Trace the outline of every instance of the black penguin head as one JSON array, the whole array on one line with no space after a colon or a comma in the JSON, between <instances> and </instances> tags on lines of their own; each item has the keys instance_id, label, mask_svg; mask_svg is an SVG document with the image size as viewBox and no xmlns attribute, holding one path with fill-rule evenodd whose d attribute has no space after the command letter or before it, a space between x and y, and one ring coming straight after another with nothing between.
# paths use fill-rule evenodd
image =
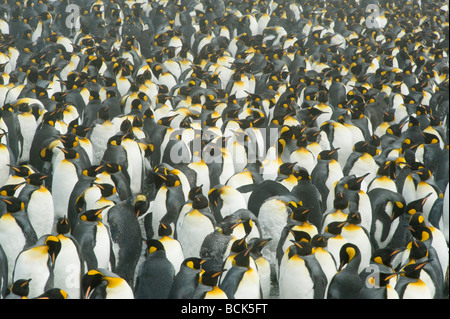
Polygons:
<instances>
[{"instance_id":1,"label":"black penguin head","mask_svg":"<svg viewBox=\"0 0 450 319\"><path fill-rule=\"evenodd\" d=\"M149 255L150 255L158 251L165 251L165 248L161 241L160 241L156 239L151 239L147 241L147 251Z\"/></svg>"},{"instance_id":2,"label":"black penguin head","mask_svg":"<svg viewBox=\"0 0 450 319\"><path fill-rule=\"evenodd\" d=\"M8 165L14 172L12 173L16 176L21 177L26 177L35 172L28 166L24 165L15 166L9 165Z\"/></svg>"},{"instance_id":3,"label":"black penguin head","mask_svg":"<svg viewBox=\"0 0 450 319\"><path fill-rule=\"evenodd\" d=\"M209 205L208 198L202 194L200 194L195 197L192 203L192 204L193 209L204 209L208 207Z\"/></svg>"},{"instance_id":4,"label":"black penguin head","mask_svg":"<svg viewBox=\"0 0 450 319\"><path fill-rule=\"evenodd\" d=\"M150 203L147 197L143 194L138 194L134 200L133 207L134 205L134 210L137 218L141 216L146 213L149 207Z\"/></svg>"},{"instance_id":5,"label":"black penguin head","mask_svg":"<svg viewBox=\"0 0 450 319\"><path fill-rule=\"evenodd\" d=\"M355 245L351 243L346 243L341 247L340 252L340 264L338 270L339 271L347 264L348 264L359 256L360 258L360 252L359 248Z\"/></svg>"},{"instance_id":6,"label":"black penguin head","mask_svg":"<svg viewBox=\"0 0 450 319\"><path fill-rule=\"evenodd\" d=\"M428 168L424 167L423 167L416 171L417 176L418 174L421 181L426 181L431 178L432 174L430 170Z\"/></svg>"},{"instance_id":7,"label":"black penguin head","mask_svg":"<svg viewBox=\"0 0 450 319\"><path fill-rule=\"evenodd\" d=\"M289 252L289 257L291 257L295 254L302 256L304 256L311 255L313 252L313 247L311 243L306 241L302 241L304 240L300 241L293 241L293 247L295 249L291 249Z\"/></svg>"},{"instance_id":8,"label":"black penguin head","mask_svg":"<svg viewBox=\"0 0 450 319\"><path fill-rule=\"evenodd\" d=\"M247 267L247 269L250 265L250 255L251 247L246 247L248 248L236 254L232 262L232 266Z\"/></svg>"},{"instance_id":9,"label":"black penguin head","mask_svg":"<svg viewBox=\"0 0 450 319\"><path fill-rule=\"evenodd\" d=\"M361 222L361 214L358 212L350 212L347 216L347 220L346 220L348 224L359 225Z\"/></svg>"},{"instance_id":10,"label":"black penguin head","mask_svg":"<svg viewBox=\"0 0 450 319\"><path fill-rule=\"evenodd\" d=\"M102 283L104 276L101 272L95 269L91 269L93 270L90 270L83 276L82 281L82 290L84 299L89 299L89 297L92 291L98 286Z\"/></svg>"},{"instance_id":11,"label":"black penguin head","mask_svg":"<svg viewBox=\"0 0 450 319\"><path fill-rule=\"evenodd\" d=\"M369 173L366 174L360 177L352 176L352 178L350 178L344 186L347 189L355 191L359 191L361 189L361 185L363 181L369 174Z\"/></svg>"},{"instance_id":12,"label":"black penguin head","mask_svg":"<svg viewBox=\"0 0 450 319\"><path fill-rule=\"evenodd\" d=\"M423 258L428 257L428 249L425 243L419 240L414 239L407 245L410 246L409 260L418 260Z\"/></svg>"},{"instance_id":13,"label":"black penguin head","mask_svg":"<svg viewBox=\"0 0 450 319\"><path fill-rule=\"evenodd\" d=\"M311 242L311 236L307 232L299 230L295 230L291 228L290 227L289 231L292 235L294 239L290 241L295 242Z\"/></svg>"},{"instance_id":14,"label":"black penguin head","mask_svg":"<svg viewBox=\"0 0 450 319\"><path fill-rule=\"evenodd\" d=\"M293 173L295 177L296 177L298 181L304 181L311 180L311 177L307 169L304 168L300 166L295 166L293 170Z\"/></svg>"},{"instance_id":15,"label":"black penguin head","mask_svg":"<svg viewBox=\"0 0 450 319\"><path fill-rule=\"evenodd\" d=\"M335 195L335 199L333 201L333 205L336 210L343 210L349 207L349 203L344 193L340 192L339 192Z\"/></svg>"},{"instance_id":16,"label":"black penguin head","mask_svg":"<svg viewBox=\"0 0 450 319\"><path fill-rule=\"evenodd\" d=\"M158 229L158 236L162 237L165 236L172 236L173 234L172 227L167 223L160 222Z\"/></svg>"},{"instance_id":17,"label":"black penguin head","mask_svg":"<svg viewBox=\"0 0 450 319\"><path fill-rule=\"evenodd\" d=\"M195 197L202 194L202 189L203 185L199 185L201 186L195 186L191 188L188 194L188 198L192 201L196 198Z\"/></svg>"},{"instance_id":18,"label":"black penguin head","mask_svg":"<svg viewBox=\"0 0 450 319\"><path fill-rule=\"evenodd\" d=\"M430 262L428 259L427 261L419 263L416 263L410 264L404 267L400 272L402 276L405 276L409 278L415 279L419 279L422 269Z\"/></svg>"},{"instance_id":19,"label":"black penguin head","mask_svg":"<svg viewBox=\"0 0 450 319\"><path fill-rule=\"evenodd\" d=\"M337 149L329 150L324 150L319 153L318 158L320 160L333 160L333 159L337 161L338 159L338 152L339 148L335 148Z\"/></svg>"},{"instance_id":20,"label":"black penguin head","mask_svg":"<svg viewBox=\"0 0 450 319\"><path fill-rule=\"evenodd\" d=\"M230 250L230 252L234 253L238 253L243 251L247 249L248 247L247 236L244 236L244 237L240 239L236 239L232 244Z\"/></svg>"},{"instance_id":21,"label":"black penguin head","mask_svg":"<svg viewBox=\"0 0 450 319\"><path fill-rule=\"evenodd\" d=\"M328 239L322 234L317 234L313 236L311 240L311 243L314 248L319 247L327 247L328 241Z\"/></svg>"},{"instance_id":22,"label":"black penguin head","mask_svg":"<svg viewBox=\"0 0 450 319\"><path fill-rule=\"evenodd\" d=\"M253 258L258 258L262 256L262 249L273 239L271 238L264 238L254 237L249 240L249 245L251 248L251 255L255 257Z\"/></svg>"},{"instance_id":23,"label":"black penguin head","mask_svg":"<svg viewBox=\"0 0 450 319\"><path fill-rule=\"evenodd\" d=\"M18 279L12 284L11 289L10 287L11 292L21 297L27 297L29 293L29 287L30 281L33 279Z\"/></svg>"},{"instance_id":24,"label":"black penguin head","mask_svg":"<svg viewBox=\"0 0 450 319\"><path fill-rule=\"evenodd\" d=\"M200 270L202 266L203 263L206 262L206 259L204 259L196 257L189 257L184 260L182 264L183 265L191 269L198 270Z\"/></svg>"},{"instance_id":25,"label":"black penguin head","mask_svg":"<svg viewBox=\"0 0 450 319\"><path fill-rule=\"evenodd\" d=\"M77 159L79 158L79 154L75 149L71 148L66 148L58 147L64 154L65 159L68 160L72 160Z\"/></svg>"},{"instance_id":26,"label":"black penguin head","mask_svg":"<svg viewBox=\"0 0 450 319\"><path fill-rule=\"evenodd\" d=\"M391 263L395 256L403 250L399 249L394 249L387 247L385 248L381 248L377 250L373 253L370 260L378 264L387 266L391 267Z\"/></svg>"},{"instance_id":27,"label":"black penguin head","mask_svg":"<svg viewBox=\"0 0 450 319\"><path fill-rule=\"evenodd\" d=\"M20 212L21 211L25 209L25 203L20 199L16 197L9 197L5 198L2 198L2 200L6 205L7 212L12 213Z\"/></svg>"},{"instance_id":28,"label":"black penguin head","mask_svg":"<svg viewBox=\"0 0 450 319\"><path fill-rule=\"evenodd\" d=\"M288 176L292 174L293 173L293 169L296 164L297 163L291 163L287 162L280 165L278 172L278 174Z\"/></svg>"},{"instance_id":29,"label":"black penguin head","mask_svg":"<svg viewBox=\"0 0 450 319\"><path fill-rule=\"evenodd\" d=\"M82 221L93 222L101 221L102 219L102 214L101 216L102 211L106 209L109 206L98 209L94 209L88 210L81 214L80 217L80 218Z\"/></svg>"},{"instance_id":30,"label":"black penguin head","mask_svg":"<svg viewBox=\"0 0 450 319\"><path fill-rule=\"evenodd\" d=\"M45 243L45 244L48 248L48 253L51 259L53 265L56 259L56 258L61 250L62 245L60 240L55 236L51 235L50 235L46 238Z\"/></svg>"},{"instance_id":31,"label":"black penguin head","mask_svg":"<svg viewBox=\"0 0 450 319\"><path fill-rule=\"evenodd\" d=\"M346 222L344 220L343 222L339 221L335 221L328 224L325 228L325 232L329 233L333 235L337 235L341 234L342 229Z\"/></svg>"},{"instance_id":32,"label":"black penguin head","mask_svg":"<svg viewBox=\"0 0 450 319\"><path fill-rule=\"evenodd\" d=\"M106 198L116 194L116 190L115 186L108 183L95 183L94 181L94 185L98 187L100 189L101 195L102 197Z\"/></svg>"},{"instance_id":33,"label":"black penguin head","mask_svg":"<svg viewBox=\"0 0 450 319\"><path fill-rule=\"evenodd\" d=\"M105 165L92 165L82 171L82 175L88 177L95 178L97 175L98 174L102 173L105 169Z\"/></svg>"},{"instance_id":34,"label":"black penguin head","mask_svg":"<svg viewBox=\"0 0 450 319\"><path fill-rule=\"evenodd\" d=\"M63 218L59 218L56 224L56 230L58 234L66 234L70 233L71 230L71 226L69 220L65 217L61 217Z\"/></svg>"},{"instance_id":35,"label":"black penguin head","mask_svg":"<svg viewBox=\"0 0 450 319\"><path fill-rule=\"evenodd\" d=\"M38 186L44 185L43 184L44 180L49 176L39 173L34 173L30 175L29 175L26 181L31 185Z\"/></svg>"},{"instance_id":36,"label":"black penguin head","mask_svg":"<svg viewBox=\"0 0 450 319\"><path fill-rule=\"evenodd\" d=\"M355 144L353 147L353 151L361 153L366 153L368 152L368 148L369 142L364 141L360 141L356 143Z\"/></svg>"},{"instance_id":37,"label":"black penguin head","mask_svg":"<svg viewBox=\"0 0 450 319\"><path fill-rule=\"evenodd\" d=\"M417 213L422 213L423 211L423 207L425 204L427 200L431 195L433 193L429 193L428 195L422 198L414 200L410 202L406 205L405 212L412 216Z\"/></svg>"},{"instance_id":38,"label":"black penguin head","mask_svg":"<svg viewBox=\"0 0 450 319\"><path fill-rule=\"evenodd\" d=\"M64 290L57 288L52 288L46 291L42 294L35 298L36 299L67 299L68 297L68 293Z\"/></svg>"},{"instance_id":39,"label":"black penguin head","mask_svg":"<svg viewBox=\"0 0 450 319\"><path fill-rule=\"evenodd\" d=\"M23 182L16 184L9 184L5 185L0 188L0 195L3 196L7 197L10 196L14 196L16 191L23 185L27 183L25 180L24 182Z\"/></svg>"},{"instance_id":40,"label":"black penguin head","mask_svg":"<svg viewBox=\"0 0 450 319\"><path fill-rule=\"evenodd\" d=\"M291 213L289 217L289 218L295 221L304 222L306 222L310 211L310 208L306 207L303 206L301 201L297 203L291 200L288 204L289 209L290 207Z\"/></svg>"},{"instance_id":41,"label":"black penguin head","mask_svg":"<svg viewBox=\"0 0 450 319\"><path fill-rule=\"evenodd\" d=\"M216 286L220 277L220 275L227 269L223 269L218 271L216 270L207 270L200 274L199 281L199 283L208 286L212 286L210 287Z\"/></svg>"}]
</instances>

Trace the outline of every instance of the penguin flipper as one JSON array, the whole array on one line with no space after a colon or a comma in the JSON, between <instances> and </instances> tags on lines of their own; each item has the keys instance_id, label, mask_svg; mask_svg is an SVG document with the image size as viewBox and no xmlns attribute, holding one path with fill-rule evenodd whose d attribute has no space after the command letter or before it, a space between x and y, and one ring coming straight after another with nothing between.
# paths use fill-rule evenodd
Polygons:
<instances>
[{"instance_id":1,"label":"penguin flipper","mask_svg":"<svg viewBox=\"0 0 450 319\"><path fill-rule=\"evenodd\" d=\"M235 299L234 295L244 274L247 270L248 269L244 267L234 266L228 271L227 271L226 275L222 282L220 283L219 288L221 288L225 293L229 299Z\"/></svg>"},{"instance_id":2,"label":"penguin flipper","mask_svg":"<svg viewBox=\"0 0 450 319\"><path fill-rule=\"evenodd\" d=\"M307 260L306 265L307 268L310 273L312 279L314 283L314 299L324 299L325 297L325 293L327 286L328 282L325 274L317 260L314 258L312 258Z\"/></svg>"}]
</instances>

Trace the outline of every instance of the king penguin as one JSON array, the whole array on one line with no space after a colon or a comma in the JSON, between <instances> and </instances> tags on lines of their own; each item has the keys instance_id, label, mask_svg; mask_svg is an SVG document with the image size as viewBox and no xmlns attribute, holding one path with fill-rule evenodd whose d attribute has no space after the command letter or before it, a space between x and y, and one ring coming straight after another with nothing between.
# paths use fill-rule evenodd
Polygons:
<instances>
[{"instance_id":1,"label":"king penguin","mask_svg":"<svg viewBox=\"0 0 450 319\"><path fill-rule=\"evenodd\" d=\"M52 186L51 190L54 204L54 211L55 219L58 219L67 215L69 198L72 191L77 182L82 171L80 164L78 163L79 155L75 150L70 148L68 149L61 149L64 154L64 158L54 169L52 173Z\"/></svg>"},{"instance_id":2,"label":"king penguin","mask_svg":"<svg viewBox=\"0 0 450 319\"><path fill-rule=\"evenodd\" d=\"M134 299L134 293L132 289L125 280L109 270L99 268L90 270L82 277L82 295L83 299Z\"/></svg>"},{"instance_id":3,"label":"king penguin","mask_svg":"<svg viewBox=\"0 0 450 319\"><path fill-rule=\"evenodd\" d=\"M134 276L142 250L142 238L140 226L135 211L135 207L125 200L117 203L108 210L106 218L111 240L112 248L115 259L115 273L126 281L131 286L133 286Z\"/></svg>"},{"instance_id":4,"label":"king penguin","mask_svg":"<svg viewBox=\"0 0 450 319\"><path fill-rule=\"evenodd\" d=\"M189 257L183 261L178 272L175 277L168 296L169 299L192 299L194 295L196 289L199 283L199 278L200 274L203 270L202 265L206 260L201 258L195 257Z\"/></svg>"},{"instance_id":5,"label":"king penguin","mask_svg":"<svg viewBox=\"0 0 450 319\"><path fill-rule=\"evenodd\" d=\"M427 261L419 263L413 263L408 265L403 268L399 278L395 287L400 299L432 299L431 291L425 282L420 279L420 274L423 270L424 266L429 262Z\"/></svg>"},{"instance_id":6,"label":"king penguin","mask_svg":"<svg viewBox=\"0 0 450 319\"><path fill-rule=\"evenodd\" d=\"M301 241L294 242L293 241L293 246L288 253L287 259L280 267L279 285L280 293L280 297L284 299L324 299L327 284L327 280L326 276L317 260L314 256L313 246L309 242Z\"/></svg>"},{"instance_id":7,"label":"king penguin","mask_svg":"<svg viewBox=\"0 0 450 319\"><path fill-rule=\"evenodd\" d=\"M33 298L38 296L53 287L54 282L53 271L55 261L61 249L61 243L58 238L52 235L47 235L41 237L36 243L36 244L23 250L17 257L14 267L12 281L13 282L24 278L31 279L29 289L30 289L28 297Z\"/></svg>"},{"instance_id":8,"label":"king penguin","mask_svg":"<svg viewBox=\"0 0 450 319\"><path fill-rule=\"evenodd\" d=\"M167 299L174 280L175 274L174 268L171 262L167 259L164 245L158 240L152 239L147 242L147 255L144 261L139 268L134 289L136 299Z\"/></svg>"},{"instance_id":9,"label":"king penguin","mask_svg":"<svg viewBox=\"0 0 450 319\"><path fill-rule=\"evenodd\" d=\"M99 209L94 209L83 212L79 217L79 221L73 231L73 235L80 245L82 249L82 255L87 267L86 271L98 268L108 269L109 270L114 271L115 263L111 240L108 228L103 224L101 212L107 207Z\"/></svg>"},{"instance_id":10,"label":"king penguin","mask_svg":"<svg viewBox=\"0 0 450 319\"><path fill-rule=\"evenodd\" d=\"M404 197L400 193L382 188L376 188L368 192L372 208L373 219L372 220L372 225L370 231L370 235L374 250L387 247L395 233L400 222L400 217L405 212L406 204Z\"/></svg>"},{"instance_id":11,"label":"king penguin","mask_svg":"<svg viewBox=\"0 0 450 319\"><path fill-rule=\"evenodd\" d=\"M25 212L25 204L19 199L15 197L7 197L2 199L1 205L2 203L0 222L0 246L2 247L7 260L8 278L8 283L12 283L12 276L16 258L23 250L35 244L38 239L34 230Z\"/></svg>"},{"instance_id":12,"label":"king penguin","mask_svg":"<svg viewBox=\"0 0 450 319\"><path fill-rule=\"evenodd\" d=\"M269 261L265 258L264 249L268 242L272 240L271 238L258 238L254 237L254 238L249 239L249 246L251 247L250 256L255 262L260 279L262 299L266 299L270 298L271 282L271 273L272 275L271 267Z\"/></svg>"},{"instance_id":13,"label":"king penguin","mask_svg":"<svg viewBox=\"0 0 450 319\"><path fill-rule=\"evenodd\" d=\"M359 275L359 267L361 260L361 256L359 248L356 245L349 243L343 245L340 251L340 263L338 269L338 271L332 279L329 285L328 290L327 299L357 299L360 291L364 284Z\"/></svg>"},{"instance_id":14,"label":"king penguin","mask_svg":"<svg viewBox=\"0 0 450 319\"><path fill-rule=\"evenodd\" d=\"M197 195L192 204L192 209L184 215L182 227L177 233L178 237L177 237L183 249L185 257L199 257L201 245L202 245L204 240L207 235L213 232L217 224L215 219L209 207L208 199L203 195Z\"/></svg>"},{"instance_id":15,"label":"king penguin","mask_svg":"<svg viewBox=\"0 0 450 319\"><path fill-rule=\"evenodd\" d=\"M193 295L193 299L229 299L227 295L218 285L218 281L224 270L207 270L200 273L198 285Z\"/></svg>"},{"instance_id":16,"label":"king penguin","mask_svg":"<svg viewBox=\"0 0 450 319\"><path fill-rule=\"evenodd\" d=\"M68 299L81 299L81 285L82 277L85 273L85 265L81 253L81 248L78 243L78 242L71 234L71 227L69 221L65 216L57 221L56 226L57 237L61 244L61 249L55 261L53 270L54 276L54 286L62 289L68 293Z\"/></svg>"},{"instance_id":17,"label":"king penguin","mask_svg":"<svg viewBox=\"0 0 450 319\"><path fill-rule=\"evenodd\" d=\"M257 269L251 267L250 258L250 253L251 247L248 248L238 253L234 258L232 262L232 266L226 273L219 286L226 294L229 299L262 299L260 279Z\"/></svg>"},{"instance_id":18,"label":"king penguin","mask_svg":"<svg viewBox=\"0 0 450 319\"><path fill-rule=\"evenodd\" d=\"M27 215L35 231L38 238L46 234L51 234L55 223L54 212L53 197L51 193L44 184L44 179L48 177L48 176L38 173L34 173L26 178L27 183L18 196L25 204Z\"/></svg>"},{"instance_id":19,"label":"king penguin","mask_svg":"<svg viewBox=\"0 0 450 319\"><path fill-rule=\"evenodd\" d=\"M179 271L182 264L185 259L183 250L180 243L177 239L173 238L174 234L172 228L169 224L165 224L164 222L160 222L158 230L158 239L164 246L166 252L166 256L168 260L172 263L176 275Z\"/></svg>"}]
</instances>

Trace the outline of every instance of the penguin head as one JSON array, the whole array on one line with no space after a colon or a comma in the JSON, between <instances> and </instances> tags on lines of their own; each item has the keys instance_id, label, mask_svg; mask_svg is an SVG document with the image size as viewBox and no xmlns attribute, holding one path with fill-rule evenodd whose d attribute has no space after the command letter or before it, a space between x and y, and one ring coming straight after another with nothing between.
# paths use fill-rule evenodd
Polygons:
<instances>
[{"instance_id":1,"label":"penguin head","mask_svg":"<svg viewBox=\"0 0 450 319\"><path fill-rule=\"evenodd\" d=\"M338 152L339 148L335 148L337 149L329 150L324 150L320 152L318 156L318 160L333 160L333 159L337 161L338 157Z\"/></svg>"},{"instance_id":2,"label":"penguin head","mask_svg":"<svg viewBox=\"0 0 450 319\"><path fill-rule=\"evenodd\" d=\"M345 265L348 264L353 260L357 258L357 256L360 256L360 252L359 248L355 245L351 243L346 243L341 247L339 255L340 257L340 264L338 270L338 271L342 270Z\"/></svg>"},{"instance_id":3,"label":"penguin head","mask_svg":"<svg viewBox=\"0 0 450 319\"><path fill-rule=\"evenodd\" d=\"M10 291L16 295L20 296L21 297L27 297L29 293L29 287L30 281L33 279L17 279L11 286Z\"/></svg>"},{"instance_id":4,"label":"penguin head","mask_svg":"<svg viewBox=\"0 0 450 319\"><path fill-rule=\"evenodd\" d=\"M314 248L322 247L323 248L327 247L328 243L328 241L326 237L322 234L317 234L313 236L311 240L311 243Z\"/></svg>"},{"instance_id":5,"label":"penguin head","mask_svg":"<svg viewBox=\"0 0 450 319\"><path fill-rule=\"evenodd\" d=\"M419 240L414 239L408 244L409 252L409 259L412 260L418 260L423 258L428 257L428 249L425 243Z\"/></svg>"},{"instance_id":6,"label":"penguin head","mask_svg":"<svg viewBox=\"0 0 450 319\"><path fill-rule=\"evenodd\" d=\"M196 257L189 257L184 260L182 264L183 265L191 269L198 270L200 270L202 266L202 264L206 262L206 259L204 259Z\"/></svg>"},{"instance_id":7,"label":"penguin head","mask_svg":"<svg viewBox=\"0 0 450 319\"><path fill-rule=\"evenodd\" d=\"M169 237L173 235L173 231L171 225L167 223L160 222L158 229L158 236L162 237L166 236L170 236Z\"/></svg>"},{"instance_id":8,"label":"penguin head","mask_svg":"<svg viewBox=\"0 0 450 319\"><path fill-rule=\"evenodd\" d=\"M101 216L102 211L109 207L110 206L108 206L98 209L94 209L88 210L81 214L80 217L80 218L82 221L93 222L101 221L102 219L102 214Z\"/></svg>"},{"instance_id":9,"label":"penguin head","mask_svg":"<svg viewBox=\"0 0 450 319\"><path fill-rule=\"evenodd\" d=\"M388 247L384 248L381 248L377 250L373 253L370 260L378 264L387 266L391 267L391 264L395 256L399 254L403 250L399 249L394 249Z\"/></svg>"},{"instance_id":10,"label":"penguin head","mask_svg":"<svg viewBox=\"0 0 450 319\"><path fill-rule=\"evenodd\" d=\"M208 207L209 205L208 198L202 194L200 194L195 197L192 203L192 207L195 209L204 209Z\"/></svg>"},{"instance_id":11,"label":"penguin head","mask_svg":"<svg viewBox=\"0 0 450 319\"><path fill-rule=\"evenodd\" d=\"M202 189L203 185L199 185L201 186L195 186L191 188L188 194L188 198L192 201L194 201L195 197L202 194Z\"/></svg>"},{"instance_id":12,"label":"penguin head","mask_svg":"<svg viewBox=\"0 0 450 319\"><path fill-rule=\"evenodd\" d=\"M358 212L350 212L347 216L346 222L349 224L358 225L361 223L361 214Z\"/></svg>"},{"instance_id":13,"label":"penguin head","mask_svg":"<svg viewBox=\"0 0 450 319\"><path fill-rule=\"evenodd\" d=\"M49 177L48 175L45 175L41 173L34 173L30 175L29 175L26 180L30 185L39 186L43 185L45 179Z\"/></svg>"},{"instance_id":14,"label":"penguin head","mask_svg":"<svg viewBox=\"0 0 450 319\"><path fill-rule=\"evenodd\" d=\"M424 167L423 167L416 171L416 173L419 177L421 181L426 181L432 177L432 173L431 172L428 168Z\"/></svg>"},{"instance_id":15,"label":"penguin head","mask_svg":"<svg viewBox=\"0 0 450 319\"><path fill-rule=\"evenodd\" d=\"M293 247L295 249L290 249L289 254L289 258L296 254L301 256L305 256L310 255L313 253L313 247L311 243L306 241L302 241L293 241Z\"/></svg>"},{"instance_id":16,"label":"penguin head","mask_svg":"<svg viewBox=\"0 0 450 319\"><path fill-rule=\"evenodd\" d=\"M250 268L250 255L251 247L246 247L248 248L237 253L232 261L232 265L235 266Z\"/></svg>"},{"instance_id":17,"label":"penguin head","mask_svg":"<svg viewBox=\"0 0 450 319\"><path fill-rule=\"evenodd\" d=\"M98 183L94 182L93 184L99 188L101 193L101 196L105 198L109 197L115 194L116 194L116 190L115 186L108 183Z\"/></svg>"},{"instance_id":18,"label":"penguin head","mask_svg":"<svg viewBox=\"0 0 450 319\"><path fill-rule=\"evenodd\" d=\"M105 165L92 165L82 171L82 175L88 177L95 178L97 175L98 174L102 173L105 169Z\"/></svg>"},{"instance_id":19,"label":"penguin head","mask_svg":"<svg viewBox=\"0 0 450 319\"><path fill-rule=\"evenodd\" d=\"M0 188L0 195L3 196L7 197L10 196L14 196L15 192L23 185L27 183L25 180L24 182L23 182L16 184L9 184L5 185Z\"/></svg>"},{"instance_id":20,"label":"penguin head","mask_svg":"<svg viewBox=\"0 0 450 319\"><path fill-rule=\"evenodd\" d=\"M2 200L6 205L7 212L12 213L16 213L21 211L25 209L25 204L21 199L11 196L13 197L2 198Z\"/></svg>"},{"instance_id":21,"label":"penguin head","mask_svg":"<svg viewBox=\"0 0 450 319\"><path fill-rule=\"evenodd\" d=\"M278 170L278 174L281 175L288 176L292 174L294 170L294 166L297 164L295 163L286 162L281 164Z\"/></svg>"},{"instance_id":22,"label":"penguin head","mask_svg":"<svg viewBox=\"0 0 450 319\"><path fill-rule=\"evenodd\" d=\"M295 166L293 170L293 173L295 177L296 177L298 181L304 181L311 180L311 177L307 169L304 168L300 166Z\"/></svg>"},{"instance_id":23,"label":"penguin head","mask_svg":"<svg viewBox=\"0 0 450 319\"><path fill-rule=\"evenodd\" d=\"M345 221L343 222L339 221L335 221L328 224L325 228L325 232L326 232L333 235L340 235L343 227L346 223Z\"/></svg>"},{"instance_id":24,"label":"penguin head","mask_svg":"<svg viewBox=\"0 0 450 319\"><path fill-rule=\"evenodd\" d=\"M99 270L93 269L91 270L90 270L83 276L82 281L82 287L83 295L85 299L88 299L90 294L96 287L102 283L104 276Z\"/></svg>"},{"instance_id":25,"label":"penguin head","mask_svg":"<svg viewBox=\"0 0 450 319\"><path fill-rule=\"evenodd\" d=\"M20 165L16 166L8 165L13 171L14 175L20 177L26 177L35 172L32 170L29 166L25 165Z\"/></svg>"},{"instance_id":26,"label":"penguin head","mask_svg":"<svg viewBox=\"0 0 450 319\"><path fill-rule=\"evenodd\" d=\"M414 263L406 265L399 273L403 276L414 279L419 279L422 269L431 261L429 260L419 263Z\"/></svg>"},{"instance_id":27,"label":"penguin head","mask_svg":"<svg viewBox=\"0 0 450 319\"><path fill-rule=\"evenodd\" d=\"M292 235L294 239L290 241L295 242L306 242L310 243L312 238L311 237L307 232L299 230L295 230L291 228L289 228L289 231Z\"/></svg>"},{"instance_id":28,"label":"penguin head","mask_svg":"<svg viewBox=\"0 0 450 319\"><path fill-rule=\"evenodd\" d=\"M230 252L234 253L238 253L244 251L248 248L247 236L245 236L243 237L234 241L233 242L230 248Z\"/></svg>"},{"instance_id":29,"label":"penguin head","mask_svg":"<svg viewBox=\"0 0 450 319\"><path fill-rule=\"evenodd\" d=\"M45 244L48 248L48 253L51 258L53 265L56 259L56 258L61 250L62 246L61 242L56 236L50 235L45 239Z\"/></svg>"},{"instance_id":30,"label":"penguin head","mask_svg":"<svg viewBox=\"0 0 450 319\"><path fill-rule=\"evenodd\" d=\"M294 201L290 201L288 204L289 209L290 207L291 213L289 217L289 218L295 221L302 222L306 222L310 211L310 208L306 207L304 207L301 201L297 203Z\"/></svg>"},{"instance_id":31,"label":"penguin head","mask_svg":"<svg viewBox=\"0 0 450 319\"><path fill-rule=\"evenodd\" d=\"M165 251L165 248L161 241L160 241L156 239L151 239L147 241L147 251L148 255L150 255L158 251Z\"/></svg>"},{"instance_id":32,"label":"penguin head","mask_svg":"<svg viewBox=\"0 0 450 319\"><path fill-rule=\"evenodd\" d=\"M425 204L427 200L431 195L433 193L429 193L428 195L422 198L414 200L408 203L405 208L405 212L412 216L417 213L422 213L423 211L423 207Z\"/></svg>"},{"instance_id":33,"label":"penguin head","mask_svg":"<svg viewBox=\"0 0 450 319\"><path fill-rule=\"evenodd\" d=\"M147 197L143 194L138 194L135 199L133 204L135 213L137 218L141 216L146 213L149 207L150 203Z\"/></svg>"},{"instance_id":34,"label":"penguin head","mask_svg":"<svg viewBox=\"0 0 450 319\"><path fill-rule=\"evenodd\" d=\"M343 210L349 207L349 202L346 197L344 193L340 192L338 192L335 196L334 200L333 201L333 205L336 210Z\"/></svg>"},{"instance_id":35,"label":"penguin head","mask_svg":"<svg viewBox=\"0 0 450 319\"><path fill-rule=\"evenodd\" d=\"M42 294L35 298L36 299L67 299L68 297L68 293L64 290L57 288L52 288L46 291Z\"/></svg>"},{"instance_id":36,"label":"penguin head","mask_svg":"<svg viewBox=\"0 0 450 319\"><path fill-rule=\"evenodd\" d=\"M63 153L66 160L72 160L77 159L79 158L79 154L75 149L71 148L67 148L59 147L58 145L58 147Z\"/></svg>"},{"instance_id":37,"label":"penguin head","mask_svg":"<svg viewBox=\"0 0 450 319\"><path fill-rule=\"evenodd\" d=\"M370 173L367 173L360 177L352 176L351 177L344 186L347 189L355 191L359 191L361 189L361 185L363 181L369 174Z\"/></svg>"},{"instance_id":38,"label":"penguin head","mask_svg":"<svg viewBox=\"0 0 450 319\"><path fill-rule=\"evenodd\" d=\"M59 218L56 224L56 230L58 234L66 234L70 233L71 230L71 226L69 220L65 217L61 217L63 218Z\"/></svg>"},{"instance_id":39,"label":"penguin head","mask_svg":"<svg viewBox=\"0 0 450 319\"><path fill-rule=\"evenodd\" d=\"M253 258L258 258L262 256L262 249L273 239L271 238L264 238L254 237L249 240L249 245L251 248L251 256L255 257Z\"/></svg>"},{"instance_id":40,"label":"penguin head","mask_svg":"<svg viewBox=\"0 0 450 319\"><path fill-rule=\"evenodd\" d=\"M201 273L199 277L199 283L208 286L212 286L210 287L216 286L220 277L220 275L227 269L224 269L220 270L207 270Z\"/></svg>"}]
</instances>

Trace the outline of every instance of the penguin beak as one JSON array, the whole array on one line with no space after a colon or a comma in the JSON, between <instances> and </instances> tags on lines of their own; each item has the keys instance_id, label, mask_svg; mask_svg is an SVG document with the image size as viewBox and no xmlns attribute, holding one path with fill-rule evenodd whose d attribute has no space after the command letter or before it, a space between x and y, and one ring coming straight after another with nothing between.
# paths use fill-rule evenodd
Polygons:
<instances>
[{"instance_id":1,"label":"penguin beak","mask_svg":"<svg viewBox=\"0 0 450 319\"><path fill-rule=\"evenodd\" d=\"M87 289L85 296L85 299L89 299L89 296L91 291L91 287L90 285Z\"/></svg>"}]
</instances>

